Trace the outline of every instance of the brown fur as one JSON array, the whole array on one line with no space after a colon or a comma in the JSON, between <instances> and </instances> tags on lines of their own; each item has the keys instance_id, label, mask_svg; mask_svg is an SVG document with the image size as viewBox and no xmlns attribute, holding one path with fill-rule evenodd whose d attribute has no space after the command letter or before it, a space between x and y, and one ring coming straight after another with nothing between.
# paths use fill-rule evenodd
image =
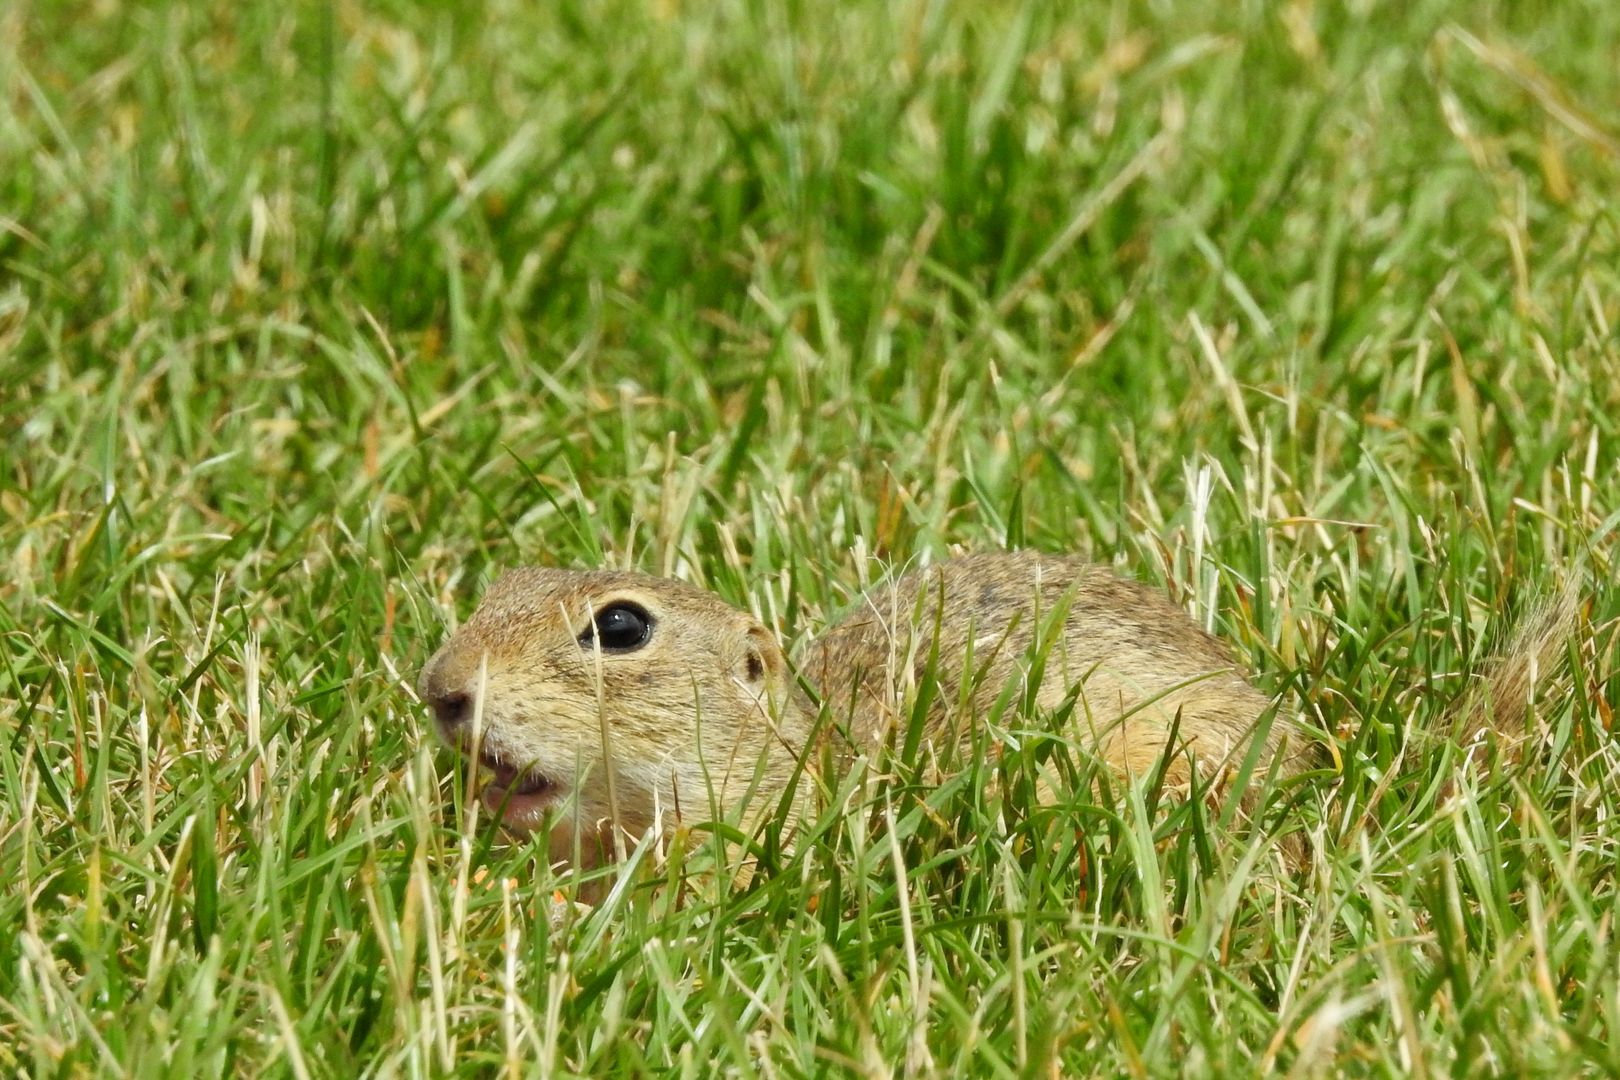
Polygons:
<instances>
[{"instance_id":1,"label":"brown fur","mask_svg":"<svg viewBox=\"0 0 1620 1080\"><path fill-rule=\"evenodd\" d=\"M483 667L483 746L505 762L535 765L572 793L575 814L553 824L552 858L593 864L610 855L613 820L632 841L662 822L774 811L808 746L818 713L795 684L779 646L760 624L711 595L681 582L628 573L527 569L508 573L494 584L476 613L429 662L420 681L424 699L476 691ZM1074 557L1021 552L973 555L915 571L867 594L846 618L808 646L798 669L825 701L840 748L873 752L892 732L902 706L936 651L938 692L925 724L926 752L938 753L973 737L960 718L979 723L1008 685L1027 679L1032 655L1045 655L1033 702L1042 711L1057 709L1073 694L1075 738L1123 776L1140 776L1157 766L1180 716L1169 781L1184 785L1192 765L1211 778L1240 759L1269 701L1246 680L1225 645L1199 628L1161 593ZM597 655L576 640L594 612L625 598L643 605L657 621L648 644L633 653ZM1309 746L1291 718L1279 715L1269 727L1262 770L1276 757L1282 776L1294 775L1308 764ZM1057 630L1037 649L1037 634ZM466 732L446 734L465 747Z\"/></svg>"},{"instance_id":2,"label":"brown fur","mask_svg":"<svg viewBox=\"0 0 1620 1080\"><path fill-rule=\"evenodd\" d=\"M1521 619L1504 647L1486 661L1478 675L1471 676L1463 692L1448 712L1452 735L1461 745L1471 745L1491 733L1503 741L1510 750L1530 735L1531 704L1539 692L1560 684L1572 638L1580 622L1583 595L1578 574L1559 593L1542 598Z\"/></svg>"},{"instance_id":3,"label":"brown fur","mask_svg":"<svg viewBox=\"0 0 1620 1080\"><path fill-rule=\"evenodd\" d=\"M532 766L556 782L553 804L573 808L551 821L552 860L593 866L663 824L728 816L746 829L758 814L772 813L795 776L830 757L846 760L904 738L905 708L932 663L937 687L924 723L922 754L946 758L966 747L1009 686L1029 694L1040 712L1055 711L1071 701L1075 740L1123 776L1142 776L1158 766L1174 729L1167 779L1185 787L1194 768L1217 783L1241 757L1271 703L1247 681L1225 645L1199 628L1163 594L1074 557L1023 552L970 555L911 572L864 595L849 614L804 649L798 671L821 699L831 723L818 728L818 705L800 689L778 644L756 620L690 584L633 573L529 569L508 572L489 589L479 609L424 667L419 690L429 703L459 694L478 698L480 721L443 731L448 741L511 766ZM1580 610L1573 588L1533 610L1504 649L1465 690L1449 713L1453 734L1468 742L1488 730L1523 739L1534 688L1558 678ZM626 599L644 607L656 622L646 646L624 654L599 654L578 642L594 612ZM1278 714L1268 727L1260 764L1287 778L1309 766L1313 749L1292 717ZM545 811L507 813L508 824L531 829L546 819Z\"/></svg>"},{"instance_id":4,"label":"brown fur","mask_svg":"<svg viewBox=\"0 0 1620 1080\"><path fill-rule=\"evenodd\" d=\"M1010 682L1024 679L1033 656L1045 656L1034 704L1042 711L1055 710L1077 691L1074 714L1079 736L1107 763L1125 775L1142 775L1157 766L1178 713L1180 747L1169 772L1172 782L1185 781L1188 758L1212 768L1229 762L1243 750L1269 700L1249 683L1226 645L1202 630L1160 592L1077 558L1027 552L972 555L915 571L868 594L854 612L811 645L802 669L828 700L834 720L851 717L854 741L865 749L882 741L897 718L895 711L925 671L937 645L937 690L926 731L936 739L968 683L967 711L974 717L987 715ZM1284 718L1271 725L1266 750L1284 752L1284 772L1291 775L1304 765L1306 746L1293 722ZM954 735L966 742L973 732L961 730ZM1051 639L1036 647L1043 632Z\"/></svg>"}]
</instances>

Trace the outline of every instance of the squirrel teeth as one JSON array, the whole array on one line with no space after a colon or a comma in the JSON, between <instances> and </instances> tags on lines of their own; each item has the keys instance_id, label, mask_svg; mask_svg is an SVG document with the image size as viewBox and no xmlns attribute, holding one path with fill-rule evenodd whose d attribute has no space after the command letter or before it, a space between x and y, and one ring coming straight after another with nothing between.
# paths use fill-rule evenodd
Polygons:
<instances>
[{"instance_id":1,"label":"squirrel teeth","mask_svg":"<svg viewBox=\"0 0 1620 1080\"><path fill-rule=\"evenodd\" d=\"M530 772L517 779L516 785L510 784L503 785L511 789L515 795L528 795L537 794L550 789L553 785L549 779L540 773Z\"/></svg>"},{"instance_id":2,"label":"squirrel teeth","mask_svg":"<svg viewBox=\"0 0 1620 1080\"><path fill-rule=\"evenodd\" d=\"M552 781L542 773L534 770L523 770L484 753L480 758L482 764L494 774L488 785L517 796L534 795L554 787Z\"/></svg>"}]
</instances>

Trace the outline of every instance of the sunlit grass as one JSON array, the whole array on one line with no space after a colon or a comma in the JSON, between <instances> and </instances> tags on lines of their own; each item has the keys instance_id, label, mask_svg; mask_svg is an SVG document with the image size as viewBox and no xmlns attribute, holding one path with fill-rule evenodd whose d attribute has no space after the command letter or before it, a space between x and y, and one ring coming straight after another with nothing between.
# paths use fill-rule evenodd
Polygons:
<instances>
[{"instance_id":1,"label":"sunlit grass","mask_svg":"<svg viewBox=\"0 0 1620 1080\"><path fill-rule=\"evenodd\" d=\"M1620 964L1613 946L1620 768L1611 728L1620 351L1620 127L1620 7L1598 0L1550 5L543 4L56 5L20 0L0 13L0 928L0 1068L34 1075L807 1073L1045 1075L1605 1074L1619 1070ZM1019 749L939 773L905 765L833 780L807 839L736 889L706 870L725 849L700 829L642 850L591 912L555 903L574 886L468 813L456 762L435 745L411 687L420 664L501 564L627 565L701 582L798 643L895 564L1009 544L1081 552L1162 586L1251 660L1259 682L1323 734L1323 767L1236 830L1226 808L1100 777L1048 716L1004 714ZM1528 745L1513 753L1453 744L1443 711L1537 595L1576 574L1591 583L1567 686L1539 700ZM1055 805L1030 799L1036 774L1063 779Z\"/></svg>"}]
</instances>

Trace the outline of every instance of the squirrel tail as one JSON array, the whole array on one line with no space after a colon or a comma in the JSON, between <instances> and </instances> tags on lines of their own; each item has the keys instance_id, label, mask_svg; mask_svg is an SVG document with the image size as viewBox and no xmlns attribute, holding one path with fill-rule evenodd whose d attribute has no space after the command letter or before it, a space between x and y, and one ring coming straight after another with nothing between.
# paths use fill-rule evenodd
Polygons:
<instances>
[{"instance_id":1,"label":"squirrel tail","mask_svg":"<svg viewBox=\"0 0 1620 1080\"><path fill-rule=\"evenodd\" d=\"M1567 669L1571 644L1580 623L1585 594L1578 575L1574 575L1561 589L1540 599L1526 612L1503 647L1484 663L1448 712L1450 729L1461 746L1473 745L1491 732L1512 746L1528 735L1532 704L1539 689L1557 685Z\"/></svg>"}]
</instances>

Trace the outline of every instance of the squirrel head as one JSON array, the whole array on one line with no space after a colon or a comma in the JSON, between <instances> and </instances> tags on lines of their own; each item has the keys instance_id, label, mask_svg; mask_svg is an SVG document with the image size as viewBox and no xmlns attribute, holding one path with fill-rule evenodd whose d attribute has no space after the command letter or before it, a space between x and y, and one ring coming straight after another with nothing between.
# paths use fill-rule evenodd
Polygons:
<instances>
[{"instance_id":1,"label":"squirrel head","mask_svg":"<svg viewBox=\"0 0 1620 1080\"><path fill-rule=\"evenodd\" d=\"M488 589L475 613L430 659L419 680L420 696L432 707L440 735L464 754L476 751L490 775L483 789L485 803L517 831L535 831L550 822L552 859L591 865L608 857L615 821L632 841L663 823L716 820L743 803L769 804L792 777L806 739L783 651L761 623L705 591L677 581L634 573L530 568L507 572Z\"/></svg>"}]
</instances>

